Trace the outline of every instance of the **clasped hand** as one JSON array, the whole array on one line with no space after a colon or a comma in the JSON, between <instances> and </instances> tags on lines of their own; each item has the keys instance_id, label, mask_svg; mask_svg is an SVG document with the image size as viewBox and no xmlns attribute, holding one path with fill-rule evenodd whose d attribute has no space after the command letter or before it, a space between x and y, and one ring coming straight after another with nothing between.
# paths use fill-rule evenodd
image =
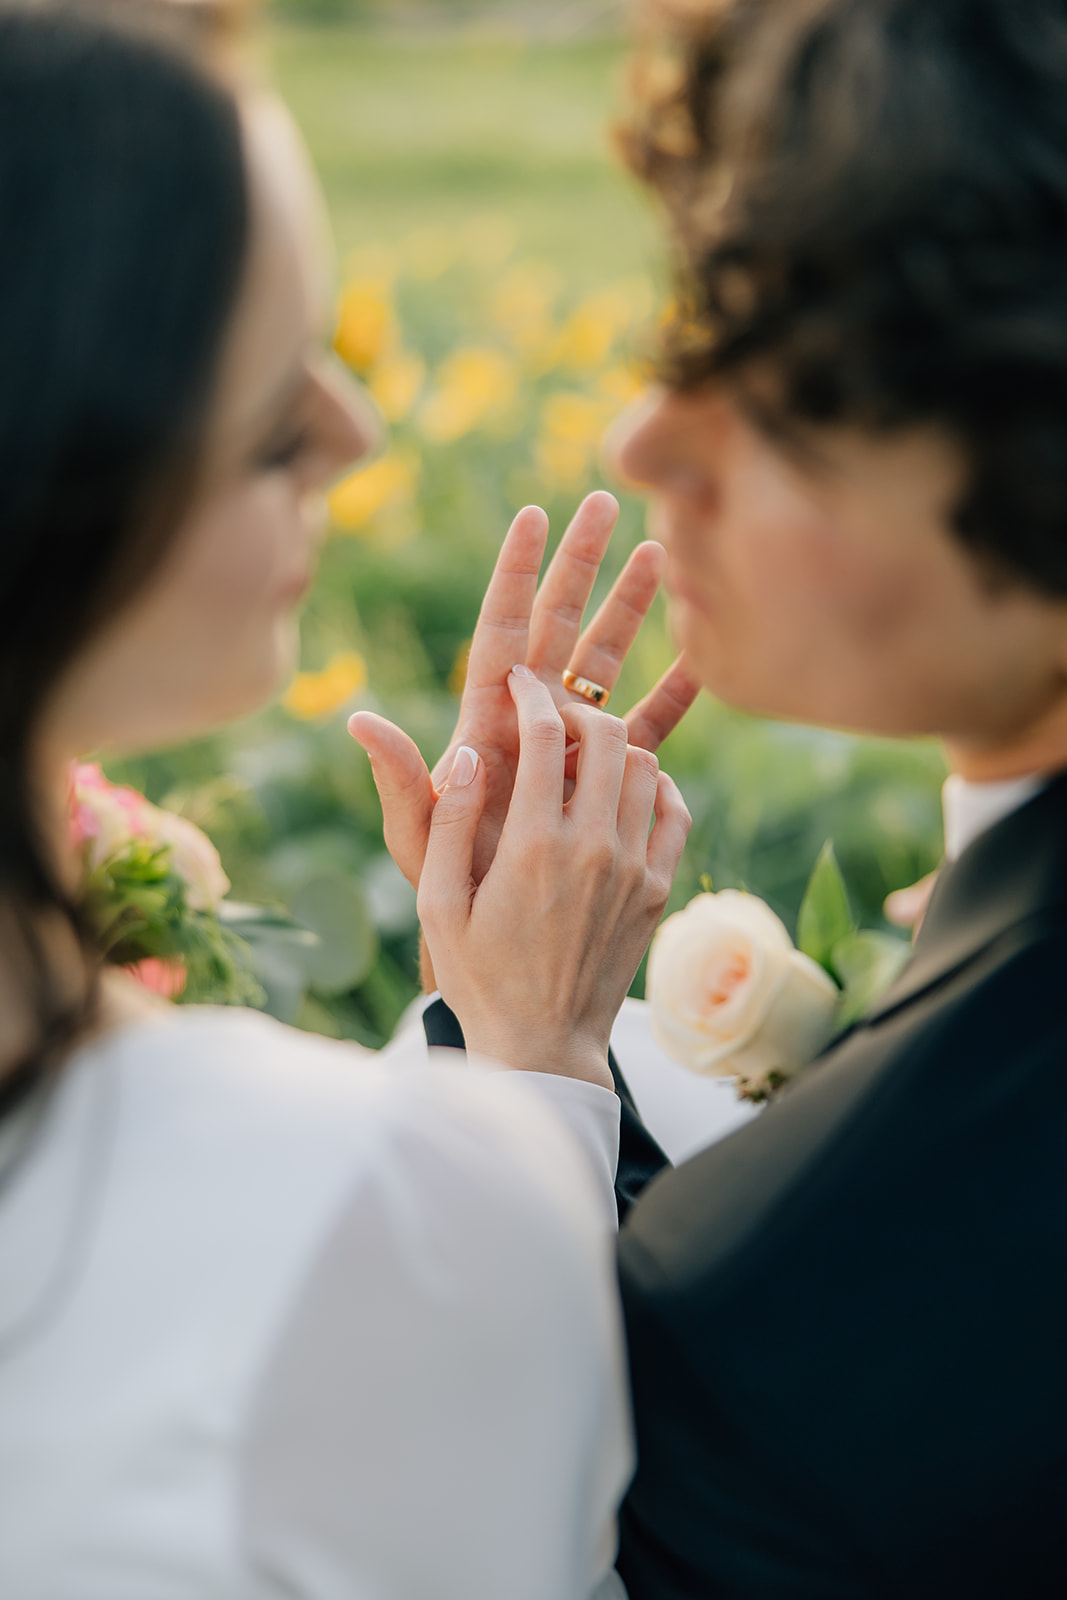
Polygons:
<instances>
[{"instance_id":1,"label":"clasped hand","mask_svg":"<svg viewBox=\"0 0 1067 1600\"><path fill-rule=\"evenodd\" d=\"M426 981L437 984L459 1017L471 1047L498 1056L510 1064L604 1079L609 1029L665 902L689 824L682 800L651 754L693 701L698 685L680 660L623 722L594 709L562 687L567 666L611 689L659 585L664 555L654 542L638 546L588 630L580 634L582 616L618 513L613 496L597 492L581 504L538 590L538 576L549 526L536 506L519 513L508 532L480 613L455 735L431 775L409 736L384 719L363 711L350 719L350 730L368 752L383 808L386 845L419 894L419 911L433 964ZM477 753L477 768L467 785L447 780L463 746Z\"/></svg>"}]
</instances>

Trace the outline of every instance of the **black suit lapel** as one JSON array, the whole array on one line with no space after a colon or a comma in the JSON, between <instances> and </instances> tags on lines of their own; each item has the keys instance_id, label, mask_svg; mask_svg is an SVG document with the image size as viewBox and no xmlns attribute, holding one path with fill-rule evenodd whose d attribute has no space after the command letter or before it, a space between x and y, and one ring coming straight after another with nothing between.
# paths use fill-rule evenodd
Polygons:
<instances>
[{"instance_id":1,"label":"black suit lapel","mask_svg":"<svg viewBox=\"0 0 1067 1600\"><path fill-rule=\"evenodd\" d=\"M1067 774L1059 773L1031 800L973 841L956 862L942 870L908 964L894 983L862 1019L863 1025L884 1018L967 964L1009 930L1067 905Z\"/></svg>"}]
</instances>

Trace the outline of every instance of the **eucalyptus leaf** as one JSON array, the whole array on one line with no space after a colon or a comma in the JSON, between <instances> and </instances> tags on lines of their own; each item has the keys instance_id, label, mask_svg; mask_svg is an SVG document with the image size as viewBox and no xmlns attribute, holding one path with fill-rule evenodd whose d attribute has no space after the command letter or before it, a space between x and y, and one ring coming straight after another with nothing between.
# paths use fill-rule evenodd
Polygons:
<instances>
[{"instance_id":1,"label":"eucalyptus leaf","mask_svg":"<svg viewBox=\"0 0 1067 1600\"><path fill-rule=\"evenodd\" d=\"M852 932L837 943L832 952L833 974L842 986L843 994L838 1016L840 1026L847 1026L858 1019L893 982L909 958L910 944L897 936L870 930Z\"/></svg>"},{"instance_id":2,"label":"eucalyptus leaf","mask_svg":"<svg viewBox=\"0 0 1067 1600\"><path fill-rule=\"evenodd\" d=\"M799 910L797 924L797 947L837 979L838 975L833 964L833 951L856 930L844 881L831 842L827 841L823 846L810 878Z\"/></svg>"},{"instance_id":3,"label":"eucalyptus leaf","mask_svg":"<svg viewBox=\"0 0 1067 1600\"><path fill-rule=\"evenodd\" d=\"M378 956L378 936L361 887L353 877L336 876L317 876L303 886L292 899L293 918L319 937L318 945L302 953L308 980L313 988L325 994L343 993L359 985L371 970Z\"/></svg>"}]
</instances>

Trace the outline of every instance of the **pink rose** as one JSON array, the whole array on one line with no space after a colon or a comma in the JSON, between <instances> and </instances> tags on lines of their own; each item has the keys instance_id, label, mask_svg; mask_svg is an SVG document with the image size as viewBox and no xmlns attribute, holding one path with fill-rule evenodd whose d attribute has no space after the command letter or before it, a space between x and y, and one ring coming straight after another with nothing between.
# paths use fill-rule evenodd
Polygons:
<instances>
[{"instance_id":1,"label":"pink rose","mask_svg":"<svg viewBox=\"0 0 1067 1600\"><path fill-rule=\"evenodd\" d=\"M73 847L83 850L90 871L120 852L136 837L154 844L170 846L174 870L185 882L188 905L195 910L215 909L231 887L214 846L202 831L186 819L151 804L133 788L110 783L97 763L73 763L70 775L70 836Z\"/></svg>"},{"instance_id":2,"label":"pink rose","mask_svg":"<svg viewBox=\"0 0 1067 1600\"><path fill-rule=\"evenodd\" d=\"M150 991L167 999L175 999L183 993L187 982L187 973L184 963L179 960L165 960L158 958L146 958L125 968L132 977Z\"/></svg>"}]
</instances>

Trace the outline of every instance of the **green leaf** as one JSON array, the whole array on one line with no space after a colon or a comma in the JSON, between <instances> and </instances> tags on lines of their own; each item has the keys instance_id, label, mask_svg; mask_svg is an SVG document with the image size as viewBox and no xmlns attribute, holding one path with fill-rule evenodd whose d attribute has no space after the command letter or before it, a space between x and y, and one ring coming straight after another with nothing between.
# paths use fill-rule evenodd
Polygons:
<instances>
[{"instance_id":1,"label":"green leaf","mask_svg":"<svg viewBox=\"0 0 1067 1600\"><path fill-rule=\"evenodd\" d=\"M857 1020L893 982L909 958L911 947L907 941L889 934L866 930L852 932L835 945L832 952L832 972L842 986L843 994L838 1016L839 1024L844 1027Z\"/></svg>"},{"instance_id":2,"label":"green leaf","mask_svg":"<svg viewBox=\"0 0 1067 1600\"><path fill-rule=\"evenodd\" d=\"M827 840L821 851L808 883L798 916L797 927L797 947L836 978L836 972L832 963L832 954L836 946L854 932L855 928L845 884L831 842Z\"/></svg>"},{"instance_id":3,"label":"green leaf","mask_svg":"<svg viewBox=\"0 0 1067 1600\"><path fill-rule=\"evenodd\" d=\"M378 937L360 885L354 878L342 876L320 876L312 879L293 897L292 910L295 919L318 937L319 943L304 950L301 955L308 980L313 988L326 995L346 992L363 982L378 956Z\"/></svg>"}]
</instances>

